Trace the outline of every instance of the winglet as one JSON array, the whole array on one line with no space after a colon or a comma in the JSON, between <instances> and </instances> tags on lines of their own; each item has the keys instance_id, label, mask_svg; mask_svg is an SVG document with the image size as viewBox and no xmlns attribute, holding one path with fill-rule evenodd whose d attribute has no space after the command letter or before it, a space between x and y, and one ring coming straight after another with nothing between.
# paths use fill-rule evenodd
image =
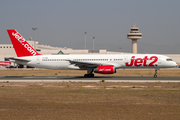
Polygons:
<instances>
[{"instance_id":1,"label":"winglet","mask_svg":"<svg viewBox=\"0 0 180 120\"><path fill-rule=\"evenodd\" d=\"M8 32L8 33L12 43L14 47L15 51L17 55L17 57L30 56L42 55L40 54L22 37L24 36L22 36L14 29L10 29L6 31Z\"/></svg>"}]
</instances>

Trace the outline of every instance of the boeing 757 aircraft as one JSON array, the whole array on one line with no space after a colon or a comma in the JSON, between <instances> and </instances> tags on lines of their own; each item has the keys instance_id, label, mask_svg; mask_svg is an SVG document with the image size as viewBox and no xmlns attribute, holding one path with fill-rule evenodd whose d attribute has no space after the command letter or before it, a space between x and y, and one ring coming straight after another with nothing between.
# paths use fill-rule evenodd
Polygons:
<instances>
[{"instance_id":1,"label":"boeing 757 aircraft","mask_svg":"<svg viewBox=\"0 0 180 120\"><path fill-rule=\"evenodd\" d=\"M93 73L110 74L116 73L116 70L122 68L154 68L155 72L154 76L156 79L157 75L157 70L161 68L168 68L175 67L178 65L172 59L168 57L163 55L153 54L97 54L93 55L88 54L58 55L43 55L39 53L14 29L11 29L7 30L8 33L15 50L17 57L8 58L14 60L18 64L25 65L33 67L51 69L58 69L60 70L65 69L86 70L87 70L87 74L84 75L84 77L94 77Z\"/></svg>"}]
</instances>

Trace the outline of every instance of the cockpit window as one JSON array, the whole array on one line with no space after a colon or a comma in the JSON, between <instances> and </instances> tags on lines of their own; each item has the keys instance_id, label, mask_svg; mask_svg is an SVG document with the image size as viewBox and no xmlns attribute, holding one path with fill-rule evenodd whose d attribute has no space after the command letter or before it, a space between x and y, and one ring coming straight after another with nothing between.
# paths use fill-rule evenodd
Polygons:
<instances>
[{"instance_id":1,"label":"cockpit window","mask_svg":"<svg viewBox=\"0 0 180 120\"><path fill-rule=\"evenodd\" d=\"M167 57L166 61L174 61L172 59L168 58Z\"/></svg>"}]
</instances>

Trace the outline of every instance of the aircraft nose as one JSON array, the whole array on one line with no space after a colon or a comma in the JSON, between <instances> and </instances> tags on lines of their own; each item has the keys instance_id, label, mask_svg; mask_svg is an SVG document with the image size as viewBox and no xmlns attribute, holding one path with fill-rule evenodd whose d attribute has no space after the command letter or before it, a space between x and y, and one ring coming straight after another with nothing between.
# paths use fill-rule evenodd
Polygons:
<instances>
[{"instance_id":1,"label":"aircraft nose","mask_svg":"<svg viewBox=\"0 0 180 120\"><path fill-rule=\"evenodd\" d=\"M175 63L176 65L177 68L177 63Z\"/></svg>"},{"instance_id":2,"label":"aircraft nose","mask_svg":"<svg viewBox=\"0 0 180 120\"><path fill-rule=\"evenodd\" d=\"M173 67L177 67L177 63L175 62L173 62L172 65Z\"/></svg>"}]
</instances>

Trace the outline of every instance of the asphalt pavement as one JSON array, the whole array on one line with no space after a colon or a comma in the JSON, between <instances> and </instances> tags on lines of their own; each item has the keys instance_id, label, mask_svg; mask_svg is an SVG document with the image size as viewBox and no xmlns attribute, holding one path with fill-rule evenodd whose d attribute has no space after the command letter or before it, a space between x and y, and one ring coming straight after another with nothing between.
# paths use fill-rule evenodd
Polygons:
<instances>
[{"instance_id":1,"label":"asphalt pavement","mask_svg":"<svg viewBox=\"0 0 180 120\"><path fill-rule=\"evenodd\" d=\"M180 77L159 77L155 78L151 77L123 77L105 76L97 76L93 78L86 78L79 76L0 76L0 82L32 82L98 82L104 80L106 82L180 82Z\"/></svg>"}]
</instances>

